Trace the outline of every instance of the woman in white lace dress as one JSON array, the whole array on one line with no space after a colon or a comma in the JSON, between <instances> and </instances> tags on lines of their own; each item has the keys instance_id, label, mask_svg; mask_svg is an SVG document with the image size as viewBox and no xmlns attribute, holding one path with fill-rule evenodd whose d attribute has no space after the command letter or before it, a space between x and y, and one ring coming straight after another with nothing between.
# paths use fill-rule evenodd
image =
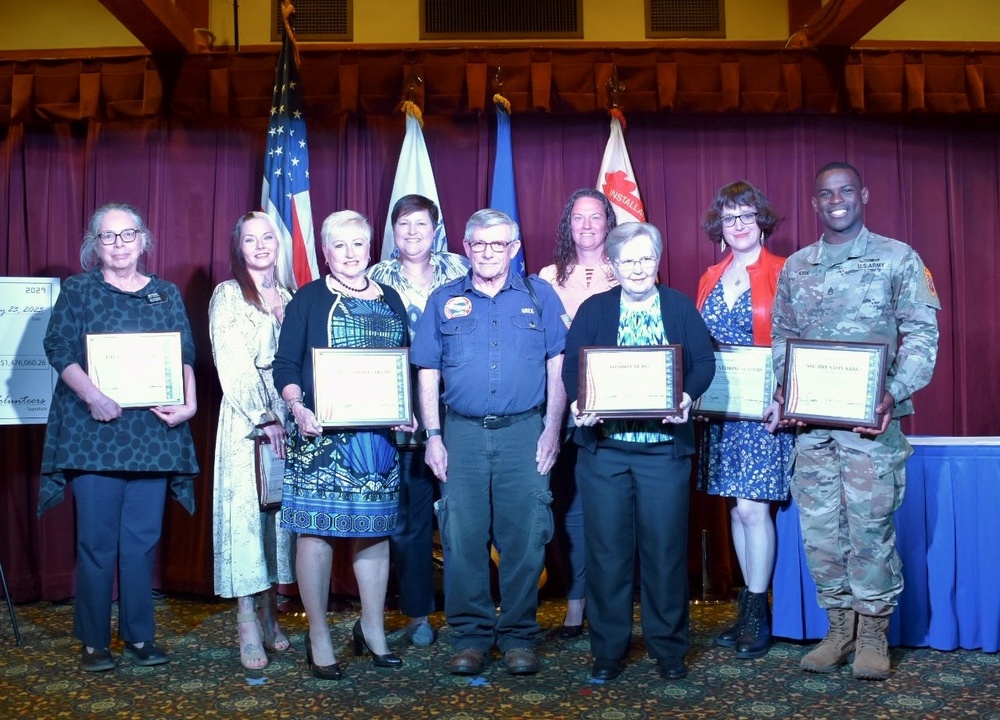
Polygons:
<instances>
[{"instance_id":1,"label":"woman in white lace dress","mask_svg":"<svg viewBox=\"0 0 1000 720\"><path fill-rule=\"evenodd\" d=\"M285 307L291 296L279 275L280 237L269 217L258 211L242 216L234 228L230 250L230 264L234 279L223 282L214 291L209 308L212 349L223 394L220 409L215 458L213 523L215 592L222 597L236 598L240 661L246 669L263 669L268 663L266 651L285 651L290 643L279 627L276 611L276 583L294 583L293 536L278 526L278 510L261 512L258 501L254 465L254 437L265 434L278 455L284 456L286 436L284 424L288 408L274 389L271 367Z\"/></svg>"}]
</instances>

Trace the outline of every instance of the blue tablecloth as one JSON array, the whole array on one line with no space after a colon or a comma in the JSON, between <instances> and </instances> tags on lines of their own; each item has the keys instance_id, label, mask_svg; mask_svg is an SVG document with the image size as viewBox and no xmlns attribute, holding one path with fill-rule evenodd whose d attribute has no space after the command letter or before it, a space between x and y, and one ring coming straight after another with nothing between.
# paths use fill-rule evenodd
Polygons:
<instances>
[{"instance_id":1,"label":"blue tablecloth","mask_svg":"<svg viewBox=\"0 0 1000 720\"><path fill-rule=\"evenodd\" d=\"M889 641L896 645L952 650L959 648L998 652L1000 644L1000 438L948 438L910 437L915 451L907 464L907 483L903 504L896 514L897 546L902 558L905 587L890 624ZM806 565L797 509L792 501L777 516L778 549L773 586L774 635L801 640L822 638L827 630L826 613L817 606L814 586Z\"/></svg>"}]
</instances>

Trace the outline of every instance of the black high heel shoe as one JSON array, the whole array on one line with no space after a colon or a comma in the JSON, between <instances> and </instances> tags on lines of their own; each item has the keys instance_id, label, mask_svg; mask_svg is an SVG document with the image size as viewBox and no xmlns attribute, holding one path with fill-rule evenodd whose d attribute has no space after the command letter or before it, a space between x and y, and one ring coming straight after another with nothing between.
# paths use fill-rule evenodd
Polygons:
<instances>
[{"instance_id":1,"label":"black high heel shoe","mask_svg":"<svg viewBox=\"0 0 1000 720\"><path fill-rule=\"evenodd\" d=\"M342 677L342 672L340 667L336 660L332 665L321 666L313 663L311 648L311 639L306 635L306 655L307 663L314 678L325 680L340 680Z\"/></svg>"},{"instance_id":2,"label":"black high heel shoe","mask_svg":"<svg viewBox=\"0 0 1000 720\"><path fill-rule=\"evenodd\" d=\"M360 656L367 650L372 656L372 662L374 666L385 668L399 668L403 663L402 659L392 653L388 653L380 655L373 652L367 642L360 624L360 620L357 620L352 631L355 656Z\"/></svg>"}]
</instances>

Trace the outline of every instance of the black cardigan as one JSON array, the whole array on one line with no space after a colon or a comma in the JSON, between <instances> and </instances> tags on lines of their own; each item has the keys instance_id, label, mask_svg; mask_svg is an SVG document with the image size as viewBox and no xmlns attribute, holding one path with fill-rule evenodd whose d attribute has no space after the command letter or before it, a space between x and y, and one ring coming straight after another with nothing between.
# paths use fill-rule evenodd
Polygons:
<instances>
[{"instance_id":1,"label":"black cardigan","mask_svg":"<svg viewBox=\"0 0 1000 720\"><path fill-rule=\"evenodd\" d=\"M691 299L676 290L663 286L658 286L663 323L668 343L682 345L683 390L695 401L709 386L715 374L714 348L709 331ZM571 325L567 339L562 373L569 404L578 398L578 389L580 348L588 346L616 346L620 314L621 288L617 287L588 298L580 307ZM693 422L689 419L688 423L665 426L674 434L674 453L677 458L694 453ZM576 428L575 439L578 444L593 451L600 436L595 428Z\"/></svg>"}]
</instances>

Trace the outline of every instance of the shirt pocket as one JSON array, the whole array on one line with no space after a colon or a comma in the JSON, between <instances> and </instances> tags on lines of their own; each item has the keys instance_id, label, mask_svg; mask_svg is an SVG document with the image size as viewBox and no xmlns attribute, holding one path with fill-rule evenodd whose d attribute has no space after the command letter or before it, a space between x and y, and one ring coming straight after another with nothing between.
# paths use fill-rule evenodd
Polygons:
<instances>
[{"instance_id":1,"label":"shirt pocket","mask_svg":"<svg viewBox=\"0 0 1000 720\"><path fill-rule=\"evenodd\" d=\"M875 321L886 316L887 312L891 316L892 291L888 278L880 273L866 272L862 278L855 296L856 302L854 310L853 319L868 322Z\"/></svg>"},{"instance_id":2,"label":"shirt pocket","mask_svg":"<svg viewBox=\"0 0 1000 720\"><path fill-rule=\"evenodd\" d=\"M544 333L539 316L533 314L520 313L510 316L515 340L514 344L517 359L531 359L545 358L545 350Z\"/></svg>"},{"instance_id":3,"label":"shirt pocket","mask_svg":"<svg viewBox=\"0 0 1000 720\"><path fill-rule=\"evenodd\" d=\"M449 320L443 323L441 327L442 341L442 363L446 366L455 366L467 363L473 359L475 352L475 338L476 320L470 317L463 317Z\"/></svg>"}]
</instances>

